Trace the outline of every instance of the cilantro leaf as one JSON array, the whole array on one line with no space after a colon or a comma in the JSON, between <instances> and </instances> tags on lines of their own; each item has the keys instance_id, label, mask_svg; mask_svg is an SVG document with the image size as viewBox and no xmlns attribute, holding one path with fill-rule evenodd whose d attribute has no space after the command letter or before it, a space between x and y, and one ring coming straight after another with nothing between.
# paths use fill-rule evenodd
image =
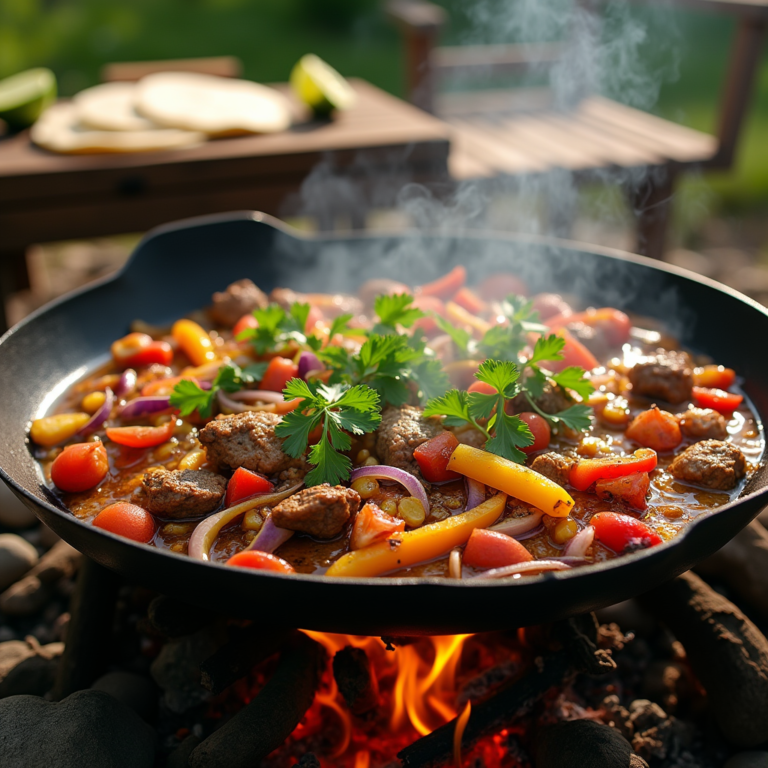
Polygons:
<instances>
[{"instance_id":1,"label":"cilantro leaf","mask_svg":"<svg viewBox=\"0 0 768 768\"><path fill-rule=\"evenodd\" d=\"M508 415L502 408L494 417L494 434L486 444L486 449L493 453L520 464L525 464L526 454L520 449L532 445L534 441L534 437L527 424L518 417Z\"/></svg>"},{"instance_id":2,"label":"cilantro leaf","mask_svg":"<svg viewBox=\"0 0 768 768\"><path fill-rule=\"evenodd\" d=\"M351 313L346 313L336 317L333 321L329 330L329 339L333 339L337 334L348 335L352 329L350 329L348 324L354 315Z\"/></svg>"},{"instance_id":3,"label":"cilantro leaf","mask_svg":"<svg viewBox=\"0 0 768 768\"><path fill-rule=\"evenodd\" d=\"M434 318L437 325L443 332L449 335L456 346L464 354L469 355L472 351L472 338L470 333L464 329L453 326L449 321L439 315L434 314Z\"/></svg>"},{"instance_id":4,"label":"cilantro leaf","mask_svg":"<svg viewBox=\"0 0 768 768\"><path fill-rule=\"evenodd\" d=\"M576 366L569 366L559 373L552 375L552 379L561 387L573 390L583 399L588 398L595 389L593 384L589 380L584 378L585 372L583 368Z\"/></svg>"},{"instance_id":5,"label":"cilantro leaf","mask_svg":"<svg viewBox=\"0 0 768 768\"><path fill-rule=\"evenodd\" d=\"M332 485L336 485L350 477L352 464L348 457L334 449L325 432L320 441L312 447L308 456L308 461L316 466L304 477L305 485L309 487L327 482Z\"/></svg>"},{"instance_id":6,"label":"cilantro leaf","mask_svg":"<svg viewBox=\"0 0 768 768\"><path fill-rule=\"evenodd\" d=\"M555 414L549 415L549 419L556 424L561 424L567 428L578 432L588 430L591 424L590 414L592 409L584 404L577 404Z\"/></svg>"},{"instance_id":7,"label":"cilantro leaf","mask_svg":"<svg viewBox=\"0 0 768 768\"><path fill-rule=\"evenodd\" d=\"M393 295L380 295L375 298L374 305L375 312L379 319L373 330L375 334L397 333L397 325L407 328L410 328L416 320L425 317L425 313L416 307L411 306L414 300L413 296L406 294L395 294Z\"/></svg>"},{"instance_id":8,"label":"cilantro leaf","mask_svg":"<svg viewBox=\"0 0 768 768\"><path fill-rule=\"evenodd\" d=\"M542 336L536 342L533 353L531 357L526 364L531 366L536 365L541 362L552 361L559 361L564 359L564 355L563 351L565 344L565 338L553 334L546 337Z\"/></svg>"},{"instance_id":9,"label":"cilantro leaf","mask_svg":"<svg viewBox=\"0 0 768 768\"><path fill-rule=\"evenodd\" d=\"M255 309L253 314L259 324L256 328L246 329L237 336L238 340L251 340L257 354L262 355L269 351L283 348L290 342L294 342L302 346L316 351L321 348L323 343L321 339L314 335L307 335L305 330L310 311L310 304L295 302L290 307L288 312L281 306L273 303L263 309Z\"/></svg>"},{"instance_id":10,"label":"cilantro leaf","mask_svg":"<svg viewBox=\"0 0 768 768\"><path fill-rule=\"evenodd\" d=\"M201 416L206 417L211 414L213 400L216 394L214 390L207 391L200 388L197 383L182 378L175 386L170 396L170 405L179 410L182 417L187 416L195 411L199 412Z\"/></svg>"},{"instance_id":11,"label":"cilantro leaf","mask_svg":"<svg viewBox=\"0 0 768 768\"><path fill-rule=\"evenodd\" d=\"M418 386L418 395L421 402L425 402L446 392L449 386L449 379L439 359L424 356L421 360L415 360L411 362L410 371L410 378Z\"/></svg>"},{"instance_id":12,"label":"cilantro leaf","mask_svg":"<svg viewBox=\"0 0 768 768\"><path fill-rule=\"evenodd\" d=\"M517 388L517 382L519 378L519 374L517 366L513 362L488 359L481 364L475 376L478 380L488 384L494 388L507 399L511 399L518 393Z\"/></svg>"}]
</instances>

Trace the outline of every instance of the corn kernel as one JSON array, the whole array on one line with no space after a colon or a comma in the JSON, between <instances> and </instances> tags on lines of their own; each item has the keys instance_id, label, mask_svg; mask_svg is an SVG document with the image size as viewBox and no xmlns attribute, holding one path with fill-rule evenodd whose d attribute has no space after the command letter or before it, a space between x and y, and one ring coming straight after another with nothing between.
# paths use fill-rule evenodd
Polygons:
<instances>
[{"instance_id":1,"label":"corn kernel","mask_svg":"<svg viewBox=\"0 0 768 768\"><path fill-rule=\"evenodd\" d=\"M380 464L379 460L376 456L370 455L366 460L365 458L364 465L367 466L371 466Z\"/></svg>"},{"instance_id":2,"label":"corn kernel","mask_svg":"<svg viewBox=\"0 0 768 768\"><path fill-rule=\"evenodd\" d=\"M398 516L405 521L408 526L412 528L421 526L424 522L426 517L424 508L421 501L413 497L408 497L401 499L398 505Z\"/></svg>"},{"instance_id":3,"label":"corn kernel","mask_svg":"<svg viewBox=\"0 0 768 768\"><path fill-rule=\"evenodd\" d=\"M663 506L657 507L657 511L662 513L667 519L677 519L681 518L684 514L684 510L678 506L672 505L665 505Z\"/></svg>"},{"instance_id":4,"label":"corn kernel","mask_svg":"<svg viewBox=\"0 0 768 768\"><path fill-rule=\"evenodd\" d=\"M178 448L178 441L175 437L154 449L153 456L155 460L160 461L171 458Z\"/></svg>"},{"instance_id":5,"label":"corn kernel","mask_svg":"<svg viewBox=\"0 0 768 768\"><path fill-rule=\"evenodd\" d=\"M184 554L187 552L188 542L186 541L177 541L170 545L169 549L174 552Z\"/></svg>"},{"instance_id":6,"label":"corn kernel","mask_svg":"<svg viewBox=\"0 0 768 768\"><path fill-rule=\"evenodd\" d=\"M362 464L369 458L371 454L368 449L361 449L358 453L356 459L356 464Z\"/></svg>"},{"instance_id":7,"label":"corn kernel","mask_svg":"<svg viewBox=\"0 0 768 768\"><path fill-rule=\"evenodd\" d=\"M44 417L33 421L30 430L30 436L35 443L48 447L56 445L70 438L83 426L90 420L90 415L86 413L66 413Z\"/></svg>"},{"instance_id":8,"label":"corn kernel","mask_svg":"<svg viewBox=\"0 0 768 768\"><path fill-rule=\"evenodd\" d=\"M263 519L257 509L251 509L246 512L243 518L242 524L241 526L243 530L258 532L261 528L263 524Z\"/></svg>"},{"instance_id":9,"label":"corn kernel","mask_svg":"<svg viewBox=\"0 0 768 768\"><path fill-rule=\"evenodd\" d=\"M578 526L575 520L571 518L563 518L558 520L554 526L550 531L550 535L555 543L560 544L564 544L578 532Z\"/></svg>"},{"instance_id":10,"label":"corn kernel","mask_svg":"<svg viewBox=\"0 0 768 768\"><path fill-rule=\"evenodd\" d=\"M396 516L398 509L396 502L390 499L388 499L379 506L383 511L391 516Z\"/></svg>"},{"instance_id":11,"label":"corn kernel","mask_svg":"<svg viewBox=\"0 0 768 768\"><path fill-rule=\"evenodd\" d=\"M163 534L174 535L184 535L190 533L194 529L195 525L194 523L166 523L162 529Z\"/></svg>"},{"instance_id":12,"label":"corn kernel","mask_svg":"<svg viewBox=\"0 0 768 768\"><path fill-rule=\"evenodd\" d=\"M604 453L610 453L610 446L602 439L595 437L584 437L581 441L576 450L579 455L589 457L594 457Z\"/></svg>"},{"instance_id":13,"label":"corn kernel","mask_svg":"<svg viewBox=\"0 0 768 768\"><path fill-rule=\"evenodd\" d=\"M197 427L190 423L186 421L182 420L180 424L177 423L176 432L182 435L189 435L197 431Z\"/></svg>"},{"instance_id":14,"label":"corn kernel","mask_svg":"<svg viewBox=\"0 0 768 768\"><path fill-rule=\"evenodd\" d=\"M83 398L81 405L82 409L89 414L93 415L104 403L106 399L106 396L104 392L91 392Z\"/></svg>"},{"instance_id":15,"label":"corn kernel","mask_svg":"<svg viewBox=\"0 0 768 768\"><path fill-rule=\"evenodd\" d=\"M622 397L618 397L608 402L608 404L598 413L600 420L611 426L622 427L629 423L630 419L630 413L627 401Z\"/></svg>"},{"instance_id":16,"label":"corn kernel","mask_svg":"<svg viewBox=\"0 0 768 768\"><path fill-rule=\"evenodd\" d=\"M351 484L351 488L354 490L360 495L362 499L369 499L377 493L379 492L379 482L374 478L362 477L357 479Z\"/></svg>"},{"instance_id":17,"label":"corn kernel","mask_svg":"<svg viewBox=\"0 0 768 768\"><path fill-rule=\"evenodd\" d=\"M451 517L451 513L446 509L442 507L437 506L433 506L430 511L430 520L434 522L438 522L446 519Z\"/></svg>"},{"instance_id":18,"label":"corn kernel","mask_svg":"<svg viewBox=\"0 0 768 768\"><path fill-rule=\"evenodd\" d=\"M444 500L445 506L452 510L456 510L460 508L465 505L459 497L451 496Z\"/></svg>"},{"instance_id":19,"label":"corn kernel","mask_svg":"<svg viewBox=\"0 0 768 768\"><path fill-rule=\"evenodd\" d=\"M207 459L207 455L204 449L194 449L186 454L179 462L179 470L197 470L204 464Z\"/></svg>"}]
</instances>

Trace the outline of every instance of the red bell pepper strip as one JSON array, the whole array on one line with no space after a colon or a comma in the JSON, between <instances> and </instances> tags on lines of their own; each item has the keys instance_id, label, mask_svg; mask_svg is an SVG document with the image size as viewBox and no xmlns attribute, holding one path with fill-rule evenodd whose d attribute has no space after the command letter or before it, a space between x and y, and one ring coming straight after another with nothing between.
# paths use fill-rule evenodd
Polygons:
<instances>
[{"instance_id":1,"label":"red bell pepper strip","mask_svg":"<svg viewBox=\"0 0 768 768\"><path fill-rule=\"evenodd\" d=\"M106 429L106 436L115 443L133 448L147 448L157 446L169 440L173 435L176 425L175 417L166 423L157 427L140 426L126 427L115 427Z\"/></svg>"},{"instance_id":2,"label":"red bell pepper strip","mask_svg":"<svg viewBox=\"0 0 768 768\"><path fill-rule=\"evenodd\" d=\"M743 396L735 393L730 393L719 389L694 386L692 390L693 397L697 405L704 408L709 408L725 414L730 414L743 402Z\"/></svg>"},{"instance_id":3,"label":"red bell pepper strip","mask_svg":"<svg viewBox=\"0 0 768 768\"><path fill-rule=\"evenodd\" d=\"M598 459L582 459L570 469L569 483L576 489L580 491L585 491L595 482L602 479L612 479L640 472L651 472L657 465L657 453L650 449L645 448L637 450L632 456L614 456Z\"/></svg>"},{"instance_id":4,"label":"red bell pepper strip","mask_svg":"<svg viewBox=\"0 0 768 768\"><path fill-rule=\"evenodd\" d=\"M289 359L277 356L271 360L260 383L259 388L263 390L282 392L285 387L287 382L294 378L298 378L298 366Z\"/></svg>"},{"instance_id":5,"label":"red bell pepper strip","mask_svg":"<svg viewBox=\"0 0 768 768\"><path fill-rule=\"evenodd\" d=\"M286 574L292 574L296 572L294 568L286 561L272 554L255 550L245 550L236 554L227 561L227 565L247 568L259 570L263 570Z\"/></svg>"},{"instance_id":6,"label":"red bell pepper strip","mask_svg":"<svg viewBox=\"0 0 768 768\"><path fill-rule=\"evenodd\" d=\"M445 431L417 447L412 454L417 462L421 473L428 482L438 483L456 479L460 477L458 473L447 469L448 461L459 442L452 432Z\"/></svg>"},{"instance_id":7,"label":"red bell pepper strip","mask_svg":"<svg viewBox=\"0 0 768 768\"><path fill-rule=\"evenodd\" d=\"M265 478L247 469L239 467L234 473L228 483L225 499L225 505L227 508L260 494L273 492L274 488L273 484Z\"/></svg>"},{"instance_id":8,"label":"red bell pepper strip","mask_svg":"<svg viewBox=\"0 0 768 768\"><path fill-rule=\"evenodd\" d=\"M479 568L497 568L533 560L531 553L520 543L511 536L495 531L476 528L472 533L464 550L463 563L469 566Z\"/></svg>"},{"instance_id":9,"label":"red bell pepper strip","mask_svg":"<svg viewBox=\"0 0 768 768\"><path fill-rule=\"evenodd\" d=\"M169 366L173 359L173 350L167 342L154 340L148 334L140 333L132 333L114 342L111 347L112 356L115 364L123 368L132 367L142 367L154 364Z\"/></svg>"},{"instance_id":10,"label":"red bell pepper strip","mask_svg":"<svg viewBox=\"0 0 768 768\"><path fill-rule=\"evenodd\" d=\"M613 479L599 480L595 483L595 492L599 498L606 500L618 499L638 510L645 510L647 506L647 496L650 486L649 473L643 472Z\"/></svg>"},{"instance_id":11,"label":"red bell pepper strip","mask_svg":"<svg viewBox=\"0 0 768 768\"><path fill-rule=\"evenodd\" d=\"M657 545L662 543L661 537L653 531L644 523L631 516L613 512L599 512L593 516L589 522L595 528L595 535L598 540L618 554L631 552Z\"/></svg>"},{"instance_id":12,"label":"red bell pepper strip","mask_svg":"<svg viewBox=\"0 0 768 768\"><path fill-rule=\"evenodd\" d=\"M463 287L466 282L467 273L464 266L460 265L453 268L450 272L434 281L416 288L414 293L418 296L431 296L446 300L451 299L458 290Z\"/></svg>"}]
</instances>

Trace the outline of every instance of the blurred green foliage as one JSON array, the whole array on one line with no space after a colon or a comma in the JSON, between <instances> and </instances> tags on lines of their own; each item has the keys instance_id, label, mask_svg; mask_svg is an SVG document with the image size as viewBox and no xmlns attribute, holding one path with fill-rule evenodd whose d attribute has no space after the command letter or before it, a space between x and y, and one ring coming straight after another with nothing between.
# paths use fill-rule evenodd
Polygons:
<instances>
[{"instance_id":1,"label":"blurred green foliage","mask_svg":"<svg viewBox=\"0 0 768 768\"><path fill-rule=\"evenodd\" d=\"M245 77L266 82L286 80L293 64L303 53L314 52L346 75L363 77L394 93L402 94L404 78L402 49L398 36L384 16L381 0L132 0L128 4L103 0L0 0L0 78L32 66L50 66L59 77L61 93L66 96L99 81L99 70L105 62L211 56L231 54L243 60ZM733 24L727 17L674 10L671 16L646 16L650 33L634 53L669 78L676 68L662 65L679 57L679 76L662 87L656 110L665 116L708 132L715 131L721 87ZM709 174L706 179L714 191L709 202L736 209L768 202L768 53L766 49L752 106L742 139L736 168L723 174ZM506 0L473 0L441 0L451 13L451 25L444 38L449 42L478 42L493 34L498 39L508 39L511 25L498 23L495 13L509 14L514 5ZM521 0L535 9L537 0ZM479 18L477 7L485 9L485 17Z\"/></svg>"}]
</instances>

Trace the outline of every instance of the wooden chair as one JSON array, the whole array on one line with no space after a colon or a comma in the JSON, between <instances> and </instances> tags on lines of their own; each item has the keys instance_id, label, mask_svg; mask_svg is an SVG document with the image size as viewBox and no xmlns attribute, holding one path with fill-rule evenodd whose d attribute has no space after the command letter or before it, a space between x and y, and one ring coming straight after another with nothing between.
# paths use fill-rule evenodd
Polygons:
<instances>
[{"instance_id":1,"label":"wooden chair","mask_svg":"<svg viewBox=\"0 0 768 768\"><path fill-rule=\"evenodd\" d=\"M454 181L500 179L560 172L571 173L577 182L597 178L642 178L626 190L637 219L637 251L661 259L675 181L680 172L693 167L725 169L732 165L759 64L768 21L768 0L674 0L684 6L735 15L737 24L723 89L716 137L707 135L596 95L586 95L567 110L555 108L549 98L532 89L515 89L522 95L500 97L499 91L439 94L440 82L448 75L479 73L515 75L556 64L564 48L554 43L539 44L438 47L437 42L447 17L443 8L421 0L392 0L386 8L404 36L408 98L416 105L445 119L453 128L449 167ZM638 169L639 173L627 174L627 169Z\"/></svg>"}]
</instances>

